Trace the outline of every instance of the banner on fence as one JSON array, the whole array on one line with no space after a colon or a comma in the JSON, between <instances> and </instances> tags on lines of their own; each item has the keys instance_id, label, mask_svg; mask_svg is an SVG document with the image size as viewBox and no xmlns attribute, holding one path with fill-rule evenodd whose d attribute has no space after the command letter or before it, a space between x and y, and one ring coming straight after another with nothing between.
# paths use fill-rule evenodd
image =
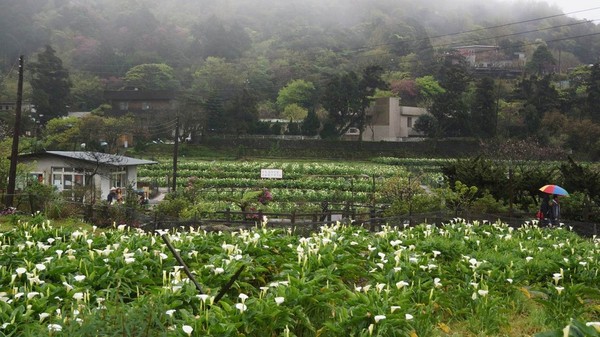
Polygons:
<instances>
[{"instance_id":1,"label":"banner on fence","mask_svg":"<svg viewBox=\"0 0 600 337\"><path fill-rule=\"evenodd\" d=\"M283 177L283 173L282 169L261 169L261 178L274 179L282 179Z\"/></svg>"}]
</instances>

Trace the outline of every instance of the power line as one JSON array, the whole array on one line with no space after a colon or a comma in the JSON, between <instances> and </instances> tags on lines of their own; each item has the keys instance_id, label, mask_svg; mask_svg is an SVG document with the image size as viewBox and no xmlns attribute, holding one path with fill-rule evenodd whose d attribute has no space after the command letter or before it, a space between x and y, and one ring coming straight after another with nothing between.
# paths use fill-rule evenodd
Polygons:
<instances>
[{"instance_id":1,"label":"power line","mask_svg":"<svg viewBox=\"0 0 600 337\"><path fill-rule=\"evenodd\" d=\"M600 7L594 7L594 8L559 14L548 16L519 21L503 24L492 26L484 27L476 29L453 33L446 34L430 37L432 39L445 37L476 32L505 27L515 25L532 22L537 21L558 17L566 16L570 14L574 14L589 11L600 9Z\"/></svg>"},{"instance_id":2,"label":"power line","mask_svg":"<svg viewBox=\"0 0 600 337\"><path fill-rule=\"evenodd\" d=\"M582 22L575 22L577 23L573 23L556 26L539 29L536 29L532 30L513 33L501 35L494 36L492 37L470 40L469 40L465 43L474 42L478 42L482 41L495 40L501 38L526 34L538 32L546 30L551 30L551 29L567 27L582 24ZM447 44L442 44L436 45L436 47L440 47L453 45L456 43L445 43ZM600 20L592 20L595 21L600 21Z\"/></svg>"}]
</instances>

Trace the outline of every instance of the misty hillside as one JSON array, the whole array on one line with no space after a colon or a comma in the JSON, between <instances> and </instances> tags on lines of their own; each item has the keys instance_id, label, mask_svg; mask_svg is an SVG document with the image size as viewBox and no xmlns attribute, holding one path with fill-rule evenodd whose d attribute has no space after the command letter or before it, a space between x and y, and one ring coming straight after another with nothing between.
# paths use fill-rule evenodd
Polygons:
<instances>
[{"instance_id":1,"label":"misty hillside","mask_svg":"<svg viewBox=\"0 0 600 337\"><path fill-rule=\"evenodd\" d=\"M375 49L385 47L428 36L434 48L446 48L453 45L470 44L498 44L501 39L531 41L538 39L554 42L549 45L553 48L572 53L582 63L593 63L596 59L600 42L596 35L564 40L560 39L598 33L600 28L592 23L580 23L575 19L557 15L562 13L546 4L528 1L509 3L496 1L378 0L326 1L314 0L292 1L238 0L215 1L177 0L162 1L148 0L58 0L52 1L24 0L4 2L0 6L0 42L5 63L15 59L19 53L33 54L46 44L51 44L69 65L75 68L93 71L100 75L120 75L132 64L148 62L165 62L178 66L191 66L201 61L204 56L224 56L230 58L245 56L258 56L277 57L277 50L288 49L305 52L315 49L328 49L335 52ZM105 63L103 69L94 69L93 63ZM210 50L211 47L219 47L225 50ZM107 68L106 63L118 62Z\"/></svg>"},{"instance_id":2,"label":"misty hillside","mask_svg":"<svg viewBox=\"0 0 600 337\"><path fill-rule=\"evenodd\" d=\"M13 81L0 82L0 98L13 94L15 62L21 53L30 60L47 45L51 45L71 74L73 101L83 102L82 107L93 108L102 102L101 92L90 83L100 81L103 89L117 89L123 86L122 77L135 65L163 62L174 69L180 88L190 88L207 68L219 66L234 72L231 76L254 92L259 100L272 100L280 89L293 79L304 79L312 82L318 87L331 75L376 64L388 72L403 72L413 77L431 74L435 56L450 48L462 45L499 45L508 57L516 51L531 55L541 40L560 61L561 70L596 62L600 51L600 25L566 17L558 9L541 2L529 1L508 2L467 0L457 1L417 0L292 0L286 1L264 0L229 0L221 1L195 0L23 0L0 2L0 72L9 74Z\"/></svg>"}]
</instances>

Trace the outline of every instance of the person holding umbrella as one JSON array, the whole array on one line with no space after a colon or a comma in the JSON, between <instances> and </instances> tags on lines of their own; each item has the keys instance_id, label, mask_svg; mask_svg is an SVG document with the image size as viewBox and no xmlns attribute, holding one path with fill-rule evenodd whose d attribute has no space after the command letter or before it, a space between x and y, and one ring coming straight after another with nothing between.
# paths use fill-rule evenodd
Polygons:
<instances>
[{"instance_id":1,"label":"person holding umbrella","mask_svg":"<svg viewBox=\"0 0 600 337\"><path fill-rule=\"evenodd\" d=\"M542 203L540 207L540 211L542 219L540 219L541 223L545 225L550 224L555 225L559 225L560 213L560 205L558 199L558 195L568 195L568 192L563 188L557 185L546 185L542 187L539 190L545 193L543 197ZM553 196L551 200L549 200L550 193Z\"/></svg>"},{"instance_id":2,"label":"person holding umbrella","mask_svg":"<svg viewBox=\"0 0 600 337\"><path fill-rule=\"evenodd\" d=\"M551 216L551 204L549 199L549 195L544 193L542 197L542 199L539 210L537 216L540 222L540 225L544 226L549 224L551 221L550 222Z\"/></svg>"},{"instance_id":3,"label":"person holding umbrella","mask_svg":"<svg viewBox=\"0 0 600 337\"><path fill-rule=\"evenodd\" d=\"M557 226L559 225L560 213L560 205L558 201L558 195L554 194L552 199L550 202L550 217L549 217L551 225Z\"/></svg>"}]
</instances>

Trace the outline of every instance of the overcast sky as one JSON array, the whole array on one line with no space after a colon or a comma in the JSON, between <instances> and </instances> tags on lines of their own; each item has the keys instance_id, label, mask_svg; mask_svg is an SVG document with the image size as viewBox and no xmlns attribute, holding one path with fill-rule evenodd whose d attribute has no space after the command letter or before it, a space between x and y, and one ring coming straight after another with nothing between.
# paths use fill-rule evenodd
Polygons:
<instances>
[{"instance_id":1,"label":"overcast sky","mask_svg":"<svg viewBox=\"0 0 600 337\"><path fill-rule=\"evenodd\" d=\"M568 15L580 19L599 20L594 22L596 24L600 23L600 9L591 10L587 11L588 9L600 7L600 0L544 0L550 4L555 4L564 11L562 12L568 13L578 11L584 11L577 13L570 14Z\"/></svg>"}]
</instances>

